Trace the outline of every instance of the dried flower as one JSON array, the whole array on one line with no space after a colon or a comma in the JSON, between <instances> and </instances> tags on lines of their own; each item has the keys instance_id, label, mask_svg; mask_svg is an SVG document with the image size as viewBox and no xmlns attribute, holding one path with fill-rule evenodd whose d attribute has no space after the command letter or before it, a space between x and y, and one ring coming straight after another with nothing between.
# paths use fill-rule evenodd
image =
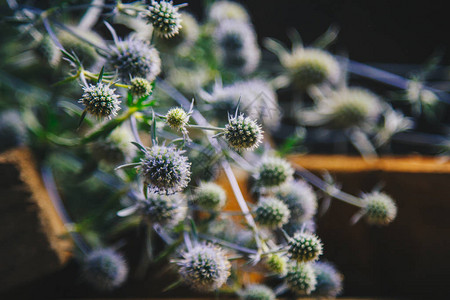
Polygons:
<instances>
[{"instance_id":1,"label":"dried flower","mask_svg":"<svg viewBox=\"0 0 450 300\"><path fill-rule=\"evenodd\" d=\"M317 284L316 275L313 268L310 264L304 263L293 263L288 266L288 270L285 277L286 283L290 290L299 294L308 295L315 290Z\"/></svg>"},{"instance_id":2,"label":"dried flower","mask_svg":"<svg viewBox=\"0 0 450 300\"><path fill-rule=\"evenodd\" d=\"M275 198L271 197L261 198L258 203L255 209L255 221L263 225L273 228L280 227L288 222L290 216L290 212L286 204L279 200Z\"/></svg>"},{"instance_id":3,"label":"dried flower","mask_svg":"<svg viewBox=\"0 0 450 300\"><path fill-rule=\"evenodd\" d=\"M342 284L343 277L336 269L332 264L325 262L315 262L312 266L316 275L317 284L315 289L313 295L321 297L334 298L339 295L342 291Z\"/></svg>"},{"instance_id":4,"label":"dried flower","mask_svg":"<svg viewBox=\"0 0 450 300\"><path fill-rule=\"evenodd\" d=\"M315 235L311 233L305 232L297 232L288 242L288 253L291 258L298 262L308 262L317 260L322 253L323 246L319 238Z\"/></svg>"},{"instance_id":5,"label":"dried flower","mask_svg":"<svg viewBox=\"0 0 450 300\"><path fill-rule=\"evenodd\" d=\"M128 274L128 267L123 257L111 249L100 249L92 251L88 254L83 264L82 269L85 280L95 288L102 291L109 291L119 287L125 282Z\"/></svg>"},{"instance_id":6,"label":"dried flower","mask_svg":"<svg viewBox=\"0 0 450 300\"><path fill-rule=\"evenodd\" d=\"M220 186L212 182L202 182L199 186L195 191L192 198L192 201L197 204L201 207L207 209L216 210L220 210L225 204L227 199L224 189Z\"/></svg>"},{"instance_id":7,"label":"dried flower","mask_svg":"<svg viewBox=\"0 0 450 300\"><path fill-rule=\"evenodd\" d=\"M274 292L268 287L264 285L256 284L252 284L254 285L250 285L244 290L239 293L239 296L241 300L275 300L276 296Z\"/></svg>"},{"instance_id":8,"label":"dried flower","mask_svg":"<svg viewBox=\"0 0 450 300\"><path fill-rule=\"evenodd\" d=\"M141 98L147 96L151 94L153 89L152 85L147 79L139 77L136 77L131 80L131 86L130 91L132 95L138 97L136 98Z\"/></svg>"},{"instance_id":9,"label":"dried flower","mask_svg":"<svg viewBox=\"0 0 450 300\"><path fill-rule=\"evenodd\" d=\"M392 222L395 218L397 214L397 208L394 202L391 197L386 194L379 192L374 192L372 193L363 195L363 200L365 203L363 210L366 220L369 224L380 225L387 225Z\"/></svg>"},{"instance_id":10,"label":"dried flower","mask_svg":"<svg viewBox=\"0 0 450 300\"><path fill-rule=\"evenodd\" d=\"M221 248L210 244L202 244L196 246L193 248L182 254L182 259L176 262L179 266L179 273L186 284L193 289L201 291L212 291L221 287L226 281L230 274L231 265Z\"/></svg>"},{"instance_id":11,"label":"dried flower","mask_svg":"<svg viewBox=\"0 0 450 300\"><path fill-rule=\"evenodd\" d=\"M157 50L147 42L131 37L119 42L111 49L111 53L107 59L110 67L118 72L122 81L126 82L130 82L130 78L139 77L145 78L150 81L154 80L161 70L161 61Z\"/></svg>"},{"instance_id":12,"label":"dried flower","mask_svg":"<svg viewBox=\"0 0 450 300\"><path fill-rule=\"evenodd\" d=\"M95 85L90 84L83 87L84 93L78 103L82 103L87 111L88 112L93 115L101 118L106 117L110 119L113 117L117 116L117 113L120 109L120 105L121 101L119 99L120 96L115 93L115 89L111 88L110 85L106 85L100 82Z\"/></svg>"},{"instance_id":13,"label":"dried flower","mask_svg":"<svg viewBox=\"0 0 450 300\"><path fill-rule=\"evenodd\" d=\"M181 16L178 11L178 7L173 5L173 1L166 1L162 0L158 3L156 0L152 0L150 5L148 9L148 14L146 15L148 22L152 24L155 31L158 35L162 36L167 39L172 37L178 34L181 27Z\"/></svg>"},{"instance_id":14,"label":"dried flower","mask_svg":"<svg viewBox=\"0 0 450 300\"><path fill-rule=\"evenodd\" d=\"M228 144L232 147L238 150L253 150L258 147L262 140L262 130L260 126L252 119L248 117L244 117L242 114L237 117L229 117L229 121L225 128L225 138Z\"/></svg>"},{"instance_id":15,"label":"dried flower","mask_svg":"<svg viewBox=\"0 0 450 300\"><path fill-rule=\"evenodd\" d=\"M183 190L187 185L190 179L190 164L188 161L187 157L183 156L184 151L177 150L173 147L161 146L156 145L147 149L146 148L145 157L141 161L140 168L140 172L145 185L149 188L151 192L158 193L173 194Z\"/></svg>"}]
</instances>

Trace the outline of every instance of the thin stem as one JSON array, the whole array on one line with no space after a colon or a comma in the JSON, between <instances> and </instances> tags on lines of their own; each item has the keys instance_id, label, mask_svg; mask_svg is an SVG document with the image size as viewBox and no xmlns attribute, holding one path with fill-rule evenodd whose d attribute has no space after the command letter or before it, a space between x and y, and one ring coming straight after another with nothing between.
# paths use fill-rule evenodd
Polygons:
<instances>
[{"instance_id":1,"label":"thin stem","mask_svg":"<svg viewBox=\"0 0 450 300\"><path fill-rule=\"evenodd\" d=\"M206 130L217 131L222 131L225 129L223 128L211 126L192 125L188 125L185 127L189 128L193 128Z\"/></svg>"},{"instance_id":2,"label":"thin stem","mask_svg":"<svg viewBox=\"0 0 450 300\"><path fill-rule=\"evenodd\" d=\"M132 87L130 85L122 84L115 82L110 80L102 79L102 82L104 82L115 86L124 88L128 89ZM93 80L98 80L98 76L86 70L82 70L82 72L86 78Z\"/></svg>"},{"instance_id":3,"label":"thin stem","mask_svg":"<svg viewBox=\"0 0 450 300\"><path fill-rule=\"evenodd\" d=\"M80 21L78 27L81 29L86 30L90 30L95 24L98 20L103 8L102 7L104 4L104 0L93 0L90 7L89 7L87 11Z\"/></svg>"}]
</instances>

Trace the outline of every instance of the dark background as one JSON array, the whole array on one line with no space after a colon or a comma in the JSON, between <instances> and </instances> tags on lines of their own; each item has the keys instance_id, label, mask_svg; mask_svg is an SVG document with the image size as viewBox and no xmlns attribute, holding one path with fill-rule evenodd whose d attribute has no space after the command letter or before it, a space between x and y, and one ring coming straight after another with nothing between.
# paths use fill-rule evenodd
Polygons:
<instances>
[{"instance_id":1,"label":"dark background","mask_svg":"<svg viewBox=\"0 0 450 300\"><path fill-rule=\"evenodd\" d=\"M306 45L326 31L332 23L340 27L340 33L336 46L337 50L347 52L352 59L365 62L421 64L437 50L447 52L443 59L444 64L450 63L448 30L450 26L448 11L445 7L444 1L368 1L334 0L281 0L273 1L250 0L246 1L236 1L243 4L248 10L260 38L265 37L273 37L287 43L288 39L286 32L291 28L296 28L300 33ZM201 17L203 10L203 1L187 1L190 6L186 9ZM179 0L175 3L181 3L185 1Z\"/></svg>"}]
</instances>

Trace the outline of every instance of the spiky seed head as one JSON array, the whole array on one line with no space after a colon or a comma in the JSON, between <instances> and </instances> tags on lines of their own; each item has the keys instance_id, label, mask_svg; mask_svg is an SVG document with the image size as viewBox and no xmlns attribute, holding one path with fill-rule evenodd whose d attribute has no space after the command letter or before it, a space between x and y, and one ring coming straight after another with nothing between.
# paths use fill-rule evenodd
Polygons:
<instances>
[{"instance_id":1,"label":"spiky seed head","mask_svg":"<svg viewBox=\"0 0 450 300\"><path fill-rule=\"evenodd\" d=\"M245 8L240 4L236 2L228 1L215 1L210 7L208 14L208 18L213 22L218 24L225 20L230 20L228 19L235 20L245 22L249 22L250 18Z\"/></svg>"},{"instance_id":2,"label":"spiky seed head","mask_svg":"<svg viewBox=\"0 0 450 300\"><path fill-rule=\"evenodd\" d=\"M16 147L21 146L24 144L27 138L27 133L26 128L19 113L13 110L9 110L0 112L0 152Z\"/></svg>"},{"instance_id":3,"label":"spiky seed head","mask_svg":"<svg viewBox=\"0 0 450 300\"><path fill-rule=\"evenodd\" d=\"M334 298L338 296L342 292L343 286L343 276L336 269L332 264L325 262L315 262L312 266L316 275L317 284L315 289L313 295L321 297Z\"/></svg>"},{"instance_id":4,"label":"spiky seed head","mask_svg":"<svg viewBox=\"0 0 450 300\"><path fill-rule=\"evenodd\" d=\"M130 78L138 77L145 78L152 82L161 71L161 59L157 50L147 42L136 38L131 37L117 43L115 46L111 48L111 53L107 59L110 68L117 71L122 81L126 83L130 83Z\"/></svg>"},{"instance_id":5,"label":"spiky seed head","mask_svg":"<svg viewBox=\"0 0 450 300\"><path fill-rule=\"evenodd\" d=\"M259 165L254 175L255 179L255 185L261 187L267 188L271 188L279 186L291 180L293 177L294 170L292 168L289 162L281 158L273 156L267 156L262 159L261 165Z\"/></svg>"},{"instance_id":6,"label":"spiky seed head","mask_svg":"<svg viewBox=\"0 0 450 300\"><path fill-rule=\"evenodd\" d=\"M315 290L317 284L316 275L313 268L310 264L306 263L293 263L288 266L288 270L285 279L286 283L291 291L300 294L304 295L308 295Z\"/></svg>"},{"instance_id":7,"label":"spiky seed head","mask_svg":"<svg viewBox=\"0 0 450 300\"><path fill-rule=\"evenodd\" d=\"M200 34L200 27L197 21L191 14L185 13L181 13L181 27L178 34L169 39L155 35L155 43L158 49L163 50L166 52L184 51L190 49L191 45L192 47L198 39Z\"/></svg>"},{"instance_id":8,"label":"spiky seed head","mask_svg":"<svg viewBox=\"0 0 450 300\"><path fill-rule=\"evenodd\" d=\"M314 85L318 85L326 82L335 83L338 81L340 73L340 68L338 63L334 57L324 50L307 48L296 48L293 52L285 55L280 58L282 65L285 67L292 78L293 84L300 89L304 89Z\"/></svg>"},{"instance_id":9,"label":"spiky seed head","mask_svg":"<svg viewBox=\"0 0 450 300\"><path fill-rule=\"evenodd\" d=\"M288 243L288 249L287 251L290 258L298 262L308 262L317 260L322 253L323 247L321 240L314 234L306 232L298 232L292 237L290 239Z\"/></svg>"},{"instance_id":10,"label":"spiky seed head","mask_svg":"<svg viewBox=\"0 0 450 300\"><path fill-rule=\"evenodd\" d=\"M225 20L217 27L214 33L214 37L217 47L216 51L220 62L224 67L230 70L238 72L245 75L252 73L257 67L259 63L261 55L261 52L257 44L256 35L250 23L233 20Z\"/></svg>"},{"instance_id":11,"label":"spiky seed head","mask_svg":"<svg viewBox=\"0 0 450 300\"><path fill-rule=\"evenodd\" d=\"M169 110L166 115L166 123L172 128L178 130L184 130L187 125L188 125L189 119L189 114L183 109L179 107L176 107Z\"/></svg>"},{"instance_id":12,"label":"spiky seed head","mask_svg":"<svg viewBox=\"0 0 450 300\"><path fill-rule=\"evenodd\" d=\"M95 160L104 162L112 166L116 166L124 162L134 154L134 148L131 143L132 139L130 135L130 132L121 127L119 127L112 131L105 139L99 140L95 142L90 145L90 151L92 155Z\"/></svg>"},{"instance_id":13,"label":"spiky seed head","mask_svg":"<svg viewBox=\"0 0 450 300\"><path fill-rule=\"evenodd\" d=\"M97 83L96 85L90 84L82 88L84 92L79 102L83 104L88 112L93 115L100 118L110 118L115 117L120 109L120 105L121 101L119 99L120 96L115 93L115 89L111 88L110 85L106 85L102 83Z\"/></svg>"},{"instance_id":14,"label":"spiky seed head","mask_svg":"<svg viewBox=\"0 0 450 300\"><path fill-rule=\"evenodd\" d=\"M188 184L190 180L190 164L187 158L183 155L184 151L178 150L173 147L161 146L155 145L154 147L148 148L143 159L141 159L140 171L144 184L147 185L151 192L162 194L173 194L182 191Z\"/></svg>"},{"instance_id":15,"label":"spiky seed head","mask_svg":"<svg viewBox=\"0 0 450 300\"><path fill-rule=\"evenodd\" d=\"M374 192L369 194L366 194L362 197L365 203L365 207L363 209L365 216L366 221L370 224L379 225L387 225L392 222L395 218L397 214L397 207L395 203L390 196L384 193L378 192Z\"/></svg>"},{"instance_id":16,"label":"spiky seed head","mask_svg":"<svg viewBox=\"0 0 450 300\"><path fill-rule=\"evenodd\" d=\"M290 216L290 212L286 204L279 200L275 198L271 197L261 198L258 203L255 210L255 219L259 224L267 226L273 228L280 227L288 222Z\"/></svg>"},{"instance_id":17,"label":"spiky seed head","mask_svg":"<svg viewBox=\"0 0 450 300\"><path fill-rule=\"evenodd\" d=\"M219 210L225 205L226 201L226 193L222 187L212 182L202 182L199 186L195 191L192 198L193 202L197 204L201 207L207 209L215 210Z\"/></svg>"},{"instance_id":18,"label":"spiky seed head","mask_svg":"<svg viewBox=\"0 0 450 300\"><path fill-rule=\"evenodd\" d=\"M181 15L178 11L178 7L173 5L173 1L166 1L162 0L159 2L152 0L151 4L148 8L148 12L146 16L149 23L153 24L154 31L159 35L167 39L171 38L179 33L180 29L182 28L181 21Z\"/></svg>"},{"instance_id":19,"label":"spiky seed head","mask_svg":"<svg viewBox=\"0 0 450 300\"><path fill-rule=\"evenodd\" d=\"M182 194L166 195L153 194L148 195L150 197L141 203L141 214L145 217L151 222L156 223L163 225L170 225L175 226L182 220L186 217L187 207L185 200Z\"/></svg>"},{"instance_id":20,"label":"spiky seed head","mask_svg":"<svg viewBox=\"0 0 450 300\"><path fill-rule=\"evenodd\" d=\"M213 291L225 284L230 274L231 265L222 249L216 246L209 244L202 244L196 246L182 254L182 259L177 262L179 266L179 273L183 281L194 290L203 291Z\"/></svg>"},{"instance_id":21,"label":"spiky seed head","mask_svg":"<svg viewBox=\"0 0 450 300\"><path fill-rule=\"evenodd\" d=\"M287 270L287 259L286 257L279 254L274 253L267 256L265 260L265 264L269 270L279 275L285 275L285 274Z\"/></svg>"},{"instance_id":22,"label":"spiky seed head","mask_svg":"<svg viewBox=\"0 0 450 300\"><path fill-rule=\"evenodd\" d=\"M230 117L228 123L225 128L225 138L228 144L232 147L238 150L252 150L258 147L262 140L263 135L262 134L263 132L260 125L258 124L252 119L248 117L244 117L242 114L237 117Z\"/></svg>"},{"instance_id":23,"label":"spiky seed head","mask_svg":"<svg viewBox=\"0 0 450 300\"><path fill-rule=\"evenodd\" d=\"M101 291L110 291L121 286L126 280L128 273L128 265L121 255L110 249L99 249L93 251L88 254L83 263L82 268L83 276L86 281L95 288Z\"/></svg>"},{"instance_id":24,"label":"spiky seed head","mask_svg":"<svg viewBox=\"0 0 450 300\"><path fill-rule=\"evenodd\" d=\"M310 185L305 182L300 180L286 183L279 187L275 192L275 196L286 204L291 212L291 220L295 220L297 222L304 222L309 220L313 218L316 213L317 209L317 198L313 190Z\"/></svg>"},{"instance_id":25,"label":"spiky seed head","mask_svg":"<svg viewBox=\"0 0 450 300\"><path fill-rule=\"evenodd\" d=\"M132 95L138 98L140 98L148 96L152 93L153 88L151 82L144 78L138 77L136 77L131 80L131 86L130 91Z\"/></svg>"},{"instance_id":26,"label":"spiky seed head","mask_svg":"<svg viewBox=\"0 0 450 300\"><path fill-rule=\"evenodd\" d=\"M251 285L250 285L244 290L239 293L239 296L241 300L275 300L276 296L272 289L265 285L255 284Z\"/></svg>"}]
</instances>

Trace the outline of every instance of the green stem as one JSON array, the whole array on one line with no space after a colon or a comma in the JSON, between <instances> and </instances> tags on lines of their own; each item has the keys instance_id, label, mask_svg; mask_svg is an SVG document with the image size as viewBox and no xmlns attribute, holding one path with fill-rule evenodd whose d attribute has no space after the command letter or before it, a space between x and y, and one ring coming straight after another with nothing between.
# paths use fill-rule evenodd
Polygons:
<instances>
[{"instance_id":1,"label":"green stem","mask_svg":"<svg viewBox=\"0 0 450 300\"><path fill-rule=\"evenodd\" d=\"M102 82L104 82L115 86L124 88L129 89L132 87L130 85L122 84L115 82L114 82L110 80L102 79ZM98 76L86 70L84 70L82 71L86 78L93 80L98 80Z\"/></svg>"},{"instance_id":2,"label":"green stem","mask_svg":"<svg viewBox=\"0 0 450 300\"><path fill-rule=\"evenodd\" d=\"M226 129L217 127L212 126L208 126L192 125L187 125L188 128L193 128L205 130L219 131L223 131Z\"/></svg>"}]
</instances>

